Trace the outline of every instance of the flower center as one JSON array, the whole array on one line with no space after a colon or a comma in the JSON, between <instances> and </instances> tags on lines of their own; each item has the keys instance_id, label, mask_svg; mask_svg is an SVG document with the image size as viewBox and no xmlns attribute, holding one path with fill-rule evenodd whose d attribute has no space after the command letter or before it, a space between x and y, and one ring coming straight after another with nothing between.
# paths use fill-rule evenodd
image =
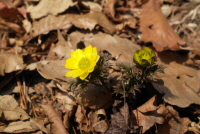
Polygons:
<instances>
[{"instance_id":1,"label":"flower center","mask_svg":"<svg viewBox=\"0 0 200 134\"><path fill-rule=\"evenodd\" d=\"M85 69L89 68L90 64L90 60L87 58L83 58L79 61L78 66L79 68L83 70L87 70Z\"/></svg>"}]
</instances>

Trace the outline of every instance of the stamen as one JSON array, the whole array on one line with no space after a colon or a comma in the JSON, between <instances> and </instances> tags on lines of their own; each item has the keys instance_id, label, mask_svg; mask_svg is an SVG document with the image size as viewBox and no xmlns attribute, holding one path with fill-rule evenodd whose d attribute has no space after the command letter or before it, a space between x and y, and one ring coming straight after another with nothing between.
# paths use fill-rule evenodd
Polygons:
<instances>
[{"instance_id":1,"label":"stamen","mask_svg":"<svg viewBox=\"0 0 200 134\"><path fill-rule=\"evenodd\" d=\"M87 58L83 58L79 61L78 65L80 69L85 70L88 68L89 68L90 64L90 60Z\"/></svg>"}]
</instances>

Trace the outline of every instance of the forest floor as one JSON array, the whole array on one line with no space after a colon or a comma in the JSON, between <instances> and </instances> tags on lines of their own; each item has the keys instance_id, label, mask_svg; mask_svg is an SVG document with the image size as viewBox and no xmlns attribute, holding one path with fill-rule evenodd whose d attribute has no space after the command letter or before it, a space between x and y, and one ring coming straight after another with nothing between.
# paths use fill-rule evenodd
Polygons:
<instances>
[{"instance_id":1,"label":"forest floor","mask_svg":"<svg viewBox=\"0 0 200 134\"><path fill-rule=\"evenodd\" d=\"M0 133L33 134L200 134L200 0L165 0L0 0L0 7L0 125ZM101 55L107 56L108 60L104 63L102 59L95 63L95 69L86 75L89 75L83 80L76 78L66 77L69 70L66 59L73 58L73 52L85 50L91 45ZM133 57L144 47L149 48L156 56L148 57L145 63L151 63L147 66L137 66L137 60ZM100 68L100 73L97 72L99 66ZM77 65L75 61L71 61ZM96 70L97 74L93 74Z\"/></svg>"}]
</instances>

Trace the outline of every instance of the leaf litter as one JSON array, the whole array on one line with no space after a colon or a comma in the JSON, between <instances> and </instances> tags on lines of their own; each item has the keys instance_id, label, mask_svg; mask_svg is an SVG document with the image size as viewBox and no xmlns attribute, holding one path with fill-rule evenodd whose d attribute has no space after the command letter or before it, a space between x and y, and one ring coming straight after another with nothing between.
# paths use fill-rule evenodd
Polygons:
<instances>
[{"instance_id":1,"label":"leaf litter","mask_svg":"<svg viewBox=\"0 0 200 134\"><path fill-rule=\"evenodd\" d=\"M1 63L0 68L0 133L25 133L36 134L48 133L46 134L75 133L100 133L111 134L115 133L146 134L158 133L165 134L199 134L199 113L200 97L199 93L200 87L199 83L200 79L199 37L200 1L156 0L148 0L144 1L138 0L133 1L113 0L101 1L93 0L89 1L79 0L69 0L65 1L57 0L31 0L27 1L21 0L2 0L0 3L0 59ZM108 69L110 73L109 80L104 82L114 85L122 77L115 65L126 62L133 62L133 53L146 45L157 53L157 63L164 65L164 73L158 73L156 79L148 81L141 87L130 87L130 89L134 89L131 98L111 92L112 85L107 87L103 84L89 83L83 90L78 86L72 90L70 84L74 79L63 76L68 70L64 68L65 60L70 57L70 53L78 48L81 49L89 45L97 47L99 51L107 54L111 56Z\"/></svg>"}]
</instances>

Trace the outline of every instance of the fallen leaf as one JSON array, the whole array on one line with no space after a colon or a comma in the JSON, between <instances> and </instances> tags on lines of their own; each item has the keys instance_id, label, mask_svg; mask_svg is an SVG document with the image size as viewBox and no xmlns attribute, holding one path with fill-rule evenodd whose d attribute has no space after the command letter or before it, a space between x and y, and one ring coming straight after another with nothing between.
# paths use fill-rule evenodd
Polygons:
<instances>
[{"instance_id":1,"label":"fallen leaf","mask_svg":"<svg viewBox=\"0 0 200 134\"><path fill-rule=\"evenodd\" d=\"M74 110L76 109L77 103L73 96L68 95L68 93L62 92L58 92L55 97L57 98L58 103L62 105L61 110L62 110L64 114L63 121L65 128L70 129L71 123L71 118L72 118L74 114Z\"/></svg>"},{"instance_id":2,"label":"fallen leaf","mask_svg":"<svg viewBox=\"0 0 200 134\"><path fill-rule=\"evenodd\" d=\"M104 10L103 8L104 12L106 12L108 15L109 16L112 18L115 18L115 9L114 8L115 4L119 1L117 0L107 0L106 2L105 0L104 7L103 6Z\"/></svg>"},{"instance_id":3,"label":"fallen leaf","mask_svg":"<svg viewBox=\"0 0 200 134\"><path fill-rule=\"evenodd\" d=\"M57 112L52 105L53 104L49 101L45 102L42 102L42 104L40 104L43 109L45 113L48 117L48 118L51 123L51 132L54 134L68 134L68 132L65 128L62 121L61 117Z\"/></svg>"},{"instance_id":4,"label":"fallen leaf","mask_svg":"<svg viewBox=\"0 0 200 134\"><path fill-rule=\"evenodd\" d=\"M109 125L108 120L106 116L106 113L104 109L100 109L94 112L90 112L88 115L88 119L89 118L91 124L90 124L95 132L99 132L103 133L107 130Z\"/></svg>"},{"instance_id":5,"label":"fallen leaf","mask_svg":"<svg viewBox=\"0 0 200 134\"><path fill-rule=\"evenodd\" d=\"M153 45L157 51L162 51L170 49L171 50L177 50L181 49L178 47L185 44L185 42L181 40L179 36L173 31L172 27L168 24L167 20L163 14L162 13L159 4L160 1L158 0L149 0L148 2L143 5L142 6L142 11L140 15L140 30L142 33L142 40L145 42L152 42L153 44Z\"/></svg>"},{"instance_id":6,"label":"fallen leaf","mask_svg":"<svg viewBox=\"0 0 200 134\"><path fill-rule=\"evenodd\" d=\"M94 2L88 1L81 1L84 5L89 7L90 9L91 10L95 12L101 12L102 10L102 8L100 4Z\"/></svg>"},{"instance_id":7,"label":"fallen leaf","mask_svg":"<svg viewBox=\"0 0 200 134\"><path fill-rule=\"evenodd\" d=\"M24 70L23 69L25 68L25 64L23 64L23 60L22 57L19 56L13 53L6 52L4 53L0 53L0 60L2 64L0 66L0 75L3 76L6 74L4 73L10 73L14 71Z\"/></svg>"},{"instance_id":8,"label":"fallen leaf","mask_svg":"<svg viewBox=\"0 0 200 134\"><path fill-rule=\"evenodd\" d=\"M53 51L59 58L60 59L65 59L70 57L70 53L73 51L75 51L69 46L71 46L69 41L66 41L64 37L63 36L59 30L58 32L58 43L57 41L56 46L53 50Z\"/></svg>"},{"instance_id":9,"label":"fallen leaf","mask_svg":"<svg viewBox=\"0 0 200 134\"><path fill-rule=\"evenodd\" d=\"M74 93L73 93L76 100L79 104L85 107L88 107L92 109L105 109L109 107L112 103L112 95L110 91L104 85L100 85L89 83L85 89L75 89ZM103 98L105 99L102 99Z\"/></svg>"},{"instance_id":10,"label":"fallen leaf","mask_svg":"<svg viewBox=\"0 0 200 134\"><path fill-rule=\"evenodd\" d=\"M169 111L169 112L165 117L165 122L163 124L159 125L158 126L158 133L167 134L185 134L186 131L188 131L188 126L191 122L189 118L185 117L181 118L176 110L171 106L167 106L167 108Z\"/></svg>"},{"instance_id":11,"label":"fallen leaf","mask_svg":"<svg viewBox=\"0 0 200 134\"><path fill-rule=\"evenodd\" d=\"M14 0L16 1L10 0L2 0L2 2L3 2L9 7L7 8L17 7L23 3L23 1L21 0Z\"/></svg>"},{"instance_id":12,"label":"fallen leaf","mask_svg":"<svg viewBox=\"0 0 200 134\"><path fill-rule=\"evenodd\" d=\"M64 67L65 63L65 61L63 60L55 60L53 61L42 61L38 62L36 66L38 71L44 78L53 80L58 82L60 83L56 86L59 86L60 89L65 92L68 90L69 90L69 86L70 86L68 82L69 82L73 79L69 77L66 77L64 76L68 70Z\"/></svg>"},{"instance_id":13,"label":"fallen leaf","mask_svg":"<svg viewBox=\"0 0 200 134\"><path fill-rule=\"evenodd\" d=\"M52 1L46 0L42 0L35 6L31 6L33 5L28 6L27 11L30 12L32 20L33 19L38 19L45 16L49 14L56 15L63 12L70 7L76 5L77 2L73 2L73 0L50 0Z\"/></svg>"},{"instance_id":14,"label":"fallen leaf","mask_svg":"<svg viewBox=\"0 0 200 134\"><path fill-rule=\"evenodd\" d=\"M144 104L137 109L138 110L133 110L133 114L131 119L134 125L142 126L143 128L142 134L143 133L145 132L156 123L161 124L163 123L165 119L164 118L168 111L164 105L163 104L157 105L156 106L157 101L156 96L154 96Z\"/></svg>"},{"instance_id":15,"label":"fallen leaf","mask_svg":"<svg viewBox=\"0 0 200 134\"><path fill-rule=\"evenodd\" d=\"M22 21L22 16L26 16L27 13L25 9L21 8L17 8L13 7L14 8L8 8L6 4L4 2L0 2L0 14L1 18L2 18L9 22L15 22L15 23L20 21L21 19Z\"/></svg>"},{"instance_id":16,"label":"fallen leaf","mask_svg":"<svg viewBox=\"0 0 200 134\"><path fill-rule=\"evenodd\" d=\"M43 18L38 21L35 20L32 25L33 25L30 32L30 36L26 37L28 38L32 38L41 34L46 34L50 31L53 30L62 29L69 30L73 25L79 28L93 30L97 24L101 26L105 32L106 32L111 34L115 32L115 28L113 24L109 21L103 13L99 12L92 12L85 14L68 14L56 16L52 15L48 15L47 17Z\"/></svg>"},{"instance_id":17,"label":"fallen leaf","mask_svg":"<svg viewBox=\"0 0 200 134\"><path fill-rule=\"evenodd\" d=\"M160 52L159 57L163 58L163 61L159 61L157 62L166 66L164 70L165 74L158 74L159 78L163 80L164 84L165 85L154 83L153 81L153 87L154 85L155 89L164 94L163 99L168 103L182 108L187 107L192 104L200 104L200 94L199 90L200 84L200 71L193 68L189 67L179 64L174 61L177 57L181 62L180 56L176 54L170 53L161 53Z\"/></svg>"},{"instance_id":18,"label":"fallen leaf","mask_svg":"<svg viewBox=\"0 0 200 134\"><path fill-rule=\"evenodd\" d=\"M5 25L6 26L17 33L17 35L21 35L24 34L25 30L19 25L11 22L7 22L3 20L1 20L0 23L1 25Z\"/></svg>"},{"instance_id":19,"label":"fallen leaf","mask_svg":"<svg viewBox=\"0 0 200 134\"><path fill-rule=\"evenodd\" d=\"M1 112L4 114L0 117L8 121L19 120L25 120L30 118L24 110L20 108L18 104L14 98L12 97L14 96L8 95L2 95L4 96L0 96L0 112Z\"/></svg>"},{"instance_id":20,"label":"fallen leaf","mask_svg":"<svg viewBox=\"0 0 200 134\"><path fill-rule=\"evenodd\" d=\"M68 77L63 76L65 75L65 73L69 70L64 67L65 63L65 61L63 60L55 60L53 61L42 61L38 62L37 67L38 72L45 78L47 79L60 80L58 79L65 81L69 80Z\"/></svg>"},{"instance_id":21,"label":"fallen leaf","mask_svg":"<svg viewBox=\"0 0 200 134\"><path fill-rule=\"evenodd\" d=\"M91 131L91 130L88 118L87 117L86 112L87 112L85 108L79 105L78 105L75 115L75 120L79 125L79 129L84 131L87 132Z\"/></svg>"},{"instance_id":22,"label":"fallen leaf","mask_svg":"<svg viewBox=\"0 0 200 134\"><path fill-rule=\"evenodd\" d=\"M17 122L13 122L8 125L3 131L3 132L8 133L29 133L35 131L39 129L35 124L29 121L15 121Z\"/></svg>"},{"instance_id":23,"label":"fallen leaf","mask_svg":"<svg viewBox=\"0 0 200 134\"><path fill-rule=\"evenodd\" d=\"M116 62L132 62L133 58L133 52L134 52L139 49L140 49L140 46L134 43L129 40L124 38L120 38L120 37L116 35L112 36L108 34L102 33L100 32L95 34L91 33L82 33L77 31L72 33L68 36L68 39L72 45L73 50L77 49L77 44L80 42L84 42L84 44L89 45L91 45L96 47L100 50L98 51L105 51L109 52L112 56L114 58L118 61Z\"/></svg>"},{"instance_id":24,"label":"fallen leaf","mask_svg":"<svg viewBox=\"0 0 200 134\"><path fill-rule=\"evenodd\" d=\"M128 129L128 125L127 125L124 117L121 113L116 110L118 109L113 108L113 114L111 114L111 123L108 129L105 133L106 134L124 134L126 133Z\"/></svg>"}]
</instances>

